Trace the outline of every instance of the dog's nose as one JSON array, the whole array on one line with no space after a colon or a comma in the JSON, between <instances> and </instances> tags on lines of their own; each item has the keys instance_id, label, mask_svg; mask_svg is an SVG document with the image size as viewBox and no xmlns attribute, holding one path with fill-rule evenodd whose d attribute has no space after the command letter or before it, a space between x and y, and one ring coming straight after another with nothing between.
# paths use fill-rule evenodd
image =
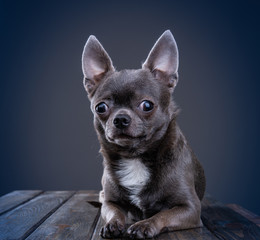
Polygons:
<instances>
[{"instance_id":1,"label":"dog's nose","mask_svg":"<svg viewBox=\"0 0 260 240\"><path fill-rule=\"evenodd\" d=\"M122 114L117 115L114 119L113 122L116 128L122 129L127 127L127 125L128 127L131 121L131 119L128 115Z\"/></svg>"}]
</instances>

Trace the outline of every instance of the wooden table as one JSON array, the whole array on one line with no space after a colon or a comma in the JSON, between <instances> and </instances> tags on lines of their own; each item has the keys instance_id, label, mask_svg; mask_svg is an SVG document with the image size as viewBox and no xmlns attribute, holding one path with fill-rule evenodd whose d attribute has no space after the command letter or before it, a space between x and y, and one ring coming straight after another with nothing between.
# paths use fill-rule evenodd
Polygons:
<instances>
[{"instance_id":1,"label":"wooden table","mask_svg":"<svg viewBox=\"0 0 260 240\"><path fill-rule=\"evenodd\" d=\"M95 191L45 191L15 191L0 197L0 239L72 239L97 240L101 239L99 232L103 223L100 217L100 204L98 204L98 193ZM225 206L217 202L207 195L203 201L202 219L205 227L200 228L161 234L155 239L164 240L176 240L201 239L205 240L220 239L260 239L260 218L255 215L236 205Z\"/></svg>"}]
</instances>

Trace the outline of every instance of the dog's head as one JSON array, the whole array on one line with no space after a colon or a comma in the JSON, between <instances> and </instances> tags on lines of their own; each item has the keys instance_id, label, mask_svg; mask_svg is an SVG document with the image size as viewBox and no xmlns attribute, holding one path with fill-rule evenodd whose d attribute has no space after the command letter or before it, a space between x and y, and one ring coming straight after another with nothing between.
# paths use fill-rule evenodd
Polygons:
<instances>
[{"instance_id":1,"label":"dog's head","mask_svg":"<svg viewBox=\"0 0 260 240\"><path fill-rule=\"evenodd\" d=\"M91 102L91 109L94 114L95 126L101 138L109 143L115 144L127 148L135 148L143 146L158 140L164 135L170 122L174 116L176 108L172 99L172 93L178 81L178 51L176 43L171 32L167 29L157 41L143 64L141 69L116 71L109 56L100 43L94 36L90 36L84 48L82 59L82 65L84 76L84 85Z\"/></svg>"}]
</instances>

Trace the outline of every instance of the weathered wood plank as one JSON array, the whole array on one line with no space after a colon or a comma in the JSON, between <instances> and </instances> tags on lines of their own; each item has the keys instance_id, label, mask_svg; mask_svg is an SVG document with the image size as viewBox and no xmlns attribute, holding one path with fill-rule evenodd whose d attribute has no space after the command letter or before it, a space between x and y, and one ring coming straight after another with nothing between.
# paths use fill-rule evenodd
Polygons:
<instances>
[{"instance_id":1,"label":"weathered wood plank","mask_svg":"<svg viewBox=\"0 0 260 240\"><path fill-rule=\"evenodd\" d=\"M73 192L64 191L62 192L47 192L40 195L41 191L15 191L0 198L0 211L2 208L2 214L0 217L0 239L74 239L99 240L103 239L99 235L100 230L104 223L100 216L100 204L98 204L98 195L96 191L80 191L73 195ZM177 240L201 239L205 240L228 239L260 239L260 228L247 219L258 219L258 216L247 211L236 205L225 206L217 202L207 195L203 201L202 219L204 223L205 227L162 234L155 238L158 240ZM232 207L236 212L231 209Z\"/></svg>"},{"instance_id":2,"label":"weathered wood plank","mask_svg":"<svg viewBox=\"0 0 260 240\"><path fill-rule=\"evenodd\" d=\"M247 219L241 215L231 209L216 201L207 196L203 201L202 207L202 218L204 225L220 239L244 239L248 240L255 239L260 239L260 228L255 224L251 222Z\"/></svg>"},{"instance_id":3,"label":"weathered wood plank","mask_svg":"<svg viewBox=\"0 0 260 240\"><path fill-rule=\"evenodd\" d=\"M27 190L23 190L25 191L14 191L5 195L1 197L0 198L0 215L7 212L16 207L28 201L41 193L42 193L42 191L36 190L31 190L33 191Z\"/></svg>"},{"instance_id":4,"label":"weathered wood plank","mask_svg":"<svg viewBox=\"0 0 260 240\"><path fill-rule=\"evenodd\" d=\"M239 205L235 204L227 204L226 206L230 208L235 211L249 220L253 222L260 227L260 216L259 216L244 208Z\"/></svg>"},{"instance_id":5,"label":"weathered wood plank","mask_svg":"<svg viewBox=\"0 0 260 240\"><path fill-rule=\"evenodd\" d=\"M40 195L20 206L0 216L0 239L23 239L27 236L59 207L73 194L73 192L65 191L60 191L56 192L46 192Z\"/></svg>"},{"instance_id":6,"label":"weathered wood plank","mask_svg":"<svg viewBox=\"0 0 260 240\"><path fill-rule=\"evenodd\" d=\"M100 208L96 207L88 202L98 202L98 195L89 191L82 191L77 193L64 204L42 224L27 238L27 240L46 239L61 239L59 240L68 239L87 240L91 239L94 230L98 220L100 213Z\"/></svg>"},{"instance_id":7,"label":"weathered wood plank","mask_svg":"<svg viewBox=\"0 0 260 240\"><path fill-rule=\"evenodd\" d=\"M202 228L189 229L187 230L177 231L166 233L164 233L158 236L156 239L161 240L202 240L218 240L218 238L213 235L206 227L202 227Z\"/></svg>"}]
</instances>

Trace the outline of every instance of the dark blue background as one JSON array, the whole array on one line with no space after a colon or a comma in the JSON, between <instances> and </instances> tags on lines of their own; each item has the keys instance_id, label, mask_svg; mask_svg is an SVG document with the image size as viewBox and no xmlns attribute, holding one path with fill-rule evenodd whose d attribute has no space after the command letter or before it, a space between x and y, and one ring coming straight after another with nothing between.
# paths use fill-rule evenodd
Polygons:
<instances>
[{"instance_id":1,"label":"dark blue background","mask_svg":"<svg viewBox=\"0 0 260 240\"><path fill-rule=\"evenodd\" d=\"M117 69L140 67L154 43L164 30L171 29L176 39L180 53L180 80L175 91L175 99L182 109L179 119L179 124L205 169L207 177L207 191L225 203L238 203L252 211L260 214L259 131L259 60L260 56L259 21L259 1L95 1L0 1L1 47L1 62L0 99L1 115L0 122L1 140L0 195L16 189L41 189L45 190L68 189L100 189L100 181L102 173L102 161L98 151L99 147L92 124L93 118L89 108L89 102L82 83L81 56L84 44L90 34L96 35L110 55Z\"/></svg>"}]
</instances>

